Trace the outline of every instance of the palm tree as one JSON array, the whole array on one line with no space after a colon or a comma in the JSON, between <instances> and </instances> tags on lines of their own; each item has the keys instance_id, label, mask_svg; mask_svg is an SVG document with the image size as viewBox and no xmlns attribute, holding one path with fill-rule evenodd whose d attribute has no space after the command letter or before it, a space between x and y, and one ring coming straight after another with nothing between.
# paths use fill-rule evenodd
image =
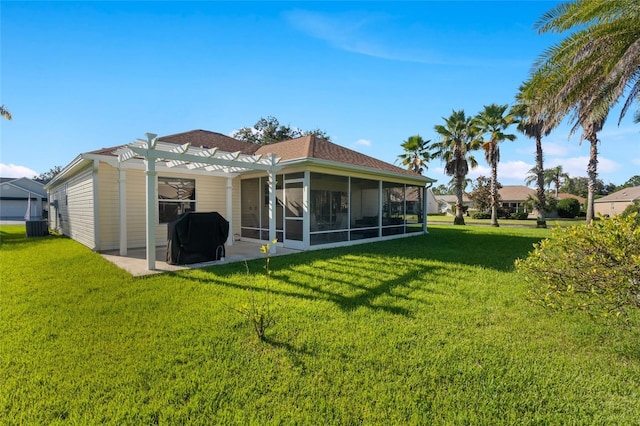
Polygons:
<instances>
[{"instance_id":1,"label":"palm tree","mask_svg":"<svg viewBox=\"0 0 640 426\"><path fill-rule=\"evenodd\" d=\"M0 115L6 119L8 120L12 120L12 116L8 109L7 110L3 104L1 107L0 105Z\"/></svg>"},{"instance_id":2,"label":"palm tree","mask_svg":"<svg viewBox=\"0 0 640 426\"><path fill-rule=\"evenodd\" d=\"M512 109L512 113L516 116L517 122L517 129L527 137L535 139L536 151L536 164L534 168L529 171L530 175L526 181L526 185L536 182L536 201L535 206L538 213L537 222L537 227L546 228L546 216L545 212L546 200L543 160L542 138L549 135L553 126L545 116L538 95L539 91L534 87L532 82L530 81L522 84L516 97L517 104Z\"/></svg>"},{"instance_id":3,"label":"palm tree","mask_svg":"<svg viewBox=\"0 0 640 426\"><path fill-rule=\"evenodd\" d=\"M557 200L559 192L559 188L561 185L561 181L565 181L570 178L569 174L565 173L562 166L560 165L553 168L544 170L544 175L545 183L548 185L554 184L555 188L555 197Z\"/></svg>"},{"instance_id":4,"label":"palm tree","mask_svg":"<svg viewBox=\"0 0 640 426\"><path fill-rule=\"evenodd\" d=\"M420 135L415 135L410 137L400 145L405 150L403 154L398 155L398 159L401 160L401 164L409 170L412 170L417 173L422 174L424 170L428 168L427 164L431 157L429 152L428 145L431 141L424 141Z\"/></svg>"},{"instance_id":5,"label":"palm tree","mask_svg":"<svg viewBox=\"0 0 640 426\"><path fill-rule=\"evenodd\" d=\"M463 110L458 111L454 110L449 118L443 118L446 125L435 125L434 129L440 137L439 141L432 144L430 148L434 150L433 158L439 158L445 162L445 173L454 178L456 190L456 212L453 224L464 225L463 210L463 191L462 187L469 170L469 165L473 168L477 166L477 162L470 152L479 148L481 143L480 133L476 123L471 117L466 117Z\"/></svg>"},{"instance_id":6,"label":"palm tree","mask_svg":"<svg viewBox=\"0 0 640 426\"><path fill-rule=\"evenodd\" d=\"M551 65L556 69L565 69L563 82L554 94L555 101L561 104L568 102L574 103L585 97L592 100L581 107L578 113L578 122L583 122L591 117L598 119L605 118L614 103L628 91L618 122L619 123L640 93L640 8L635 0L578 0L559 4L544 14L535 25L539 33L573 31L564 41L546 51L536 64L543 66Z\"/></svg>"},{"instance_id":7,"label":"palm tree","mask_svg":"<svg viewBox=\"0 0 640 426\"><path fill-rule=\"evenodd\" d=\"M483 142L482 147L485 151L485 157L487 162L491 168L490 184L491 200L491 222L492 226L499 226L497 218L498 206L498 192L497 167L500 157L499 143L506 140L513 141L517 137L513 134L508 134L503 132L515 122L514 116L509 113L505 114L509 105L502 105L492 104L484 106L484 110L479 113L475 120L476 120L482 134L489 134L489 139Z\"/></svg>"},{"instance_id":8,"label":"palm tree","mask_svg":"<svg viewBox=\"0 0 640 426\"><path fill-rule=\"evenodd\" d=\"M582 127L582 140L590 141L590 157L587 170L589 182L586 222L590 223L593 218L593 201L597 178L597 155L598 133L602 128L613 105L629 90L617 124L640 93L640 8L635 1L577 0L559 4L544 15L536 25L540 33L551 32L573 31L566 39L546 51L537 62L534 75L541 75L546 82L543 87L545 108L555 116L564 116L572 112L574 125L570 134L574 133L578 127Z\"/></svg>"}]
</instances>

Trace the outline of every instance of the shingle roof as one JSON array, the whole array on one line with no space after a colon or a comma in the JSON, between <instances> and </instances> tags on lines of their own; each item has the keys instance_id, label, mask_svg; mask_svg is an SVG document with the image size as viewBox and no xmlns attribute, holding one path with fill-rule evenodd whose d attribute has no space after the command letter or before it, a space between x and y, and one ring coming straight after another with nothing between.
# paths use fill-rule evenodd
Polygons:
<instances>
[{"instance_id":1,"label":"shingle roof","mask_svg":"<svg viewBox=\"0 0 640 426\"><path fill-rule=\"evenodd\" d=\"M632 202L640 200L640 185L635 187L624 188L620 190L601 198L594 200L594 203L607 202Z\"/></svg>"},{"instance_id":2,"label":"shingle roof","mask_svg":"<svg viewBox=\"0 0 640 426\"><path fill-rule=\"evenodd\" d=\"M582 205L585 201L585 198L580 196L568 193L558 193L557 199L560 200L568 198L572 198L577 199Z\"/></svg>"},{"instance_id":3,"label":"shingle roof","mask_svg":"<svg viewBox=\"0 0 640 426\"><path fill-rule=\"evenodd\" d=\"M256 152L256 154L268 154L272 153L279 157L284 161L299 159L312 158L378 170L415 177L422 176L412 171L407 170L330 142L325 139L312 135L308 135L303 137L268 145L261 146Z\"/></svg>"},{"instance_id":4,"label":"shingle roof","mask_svg":"<svg viewBox=\"0 0 640 426\"><path fill-rule=\"evenodd\" d=\"M262 146L240 141L220 133L202 130L193 130L186 132L165 136L157 138L161 141L181 145L189 142L192 146L211 148L216 147L222 151L235 152L239 151L244 154L273 154L285 161L313 158L353 166L366 168L414 177L424 177L424 176L341 146L316 136L310 135L299 138ZM115 151L122 146L116 146L89 152L92 154L116 156Z\"/></svg>"},{"instance_id":5,"label":"shingle roof","mask_svg":"<svg viewBox=\"0 0 640 426\"><path fill-rule=\"evenodd\" d=\"M526 186L520 185L506 185L498 190L501 199L506 202L513 201L522 201L526 200L530 196L535 197L536 191Z\"/></svg>"}]
</instances>

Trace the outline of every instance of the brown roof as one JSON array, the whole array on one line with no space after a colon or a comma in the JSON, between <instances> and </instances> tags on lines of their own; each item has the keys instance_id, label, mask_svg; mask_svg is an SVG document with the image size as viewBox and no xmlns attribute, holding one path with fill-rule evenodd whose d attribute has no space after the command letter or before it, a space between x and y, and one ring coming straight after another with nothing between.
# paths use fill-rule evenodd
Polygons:
<instances>
[{"instance_id":1,"label":"brown roof","mask_svg":"<svg viewBox=\"0 0 640 426\"><path fill-rule=\"evenodd\" d=\"M422 176L412 171L407 170L333 143L322 138L312 135L308 135L303 137L268 145L261 146L256 152L256 154L266 154L273 153L284 161L309 158L319 159L328 161L384 171L415 177Z\"/></svg>"},{"instance_id":2,"label":"brown roof","mask_svg":"<svg viewBox=\"0 0 640 426\"><path fill-rule=\"evenodd\" d=\"M257 150L258 146L238 140L226 135L220 133L203 130L194 130L190 131L159 137L159 141L181 145L188 143L195 147L208 148L212 148L216 147L222 151L233 152L239 151L245 154L252 154ZM106 148L89 152L92 154L105 155L115 155L116 150L127 145L122 145Z\"/></svg>"},{"instance_id":3,"label":"brown roof","mask_svg":"<svg viewBox=\"0 0 640 426\"><path fill-rule=\"evenodd\" d=\"M557 199L560 200L568 198L572 198L577 199L582 205L585 201L585 198L580 196L568 193L558 193Z\"/></svg>"},{"instance_id":4,"label":"brown roof","mask_svg":"<svg viewBox=\"0 0 640 426\"><path fill-rule=\"evenodd\" d=\"M262 146L241 141L219 133L202 130L193 130L186 132L159 137L160 141L181 145L189 142L192 146L207 148L217 148L222 151L235 152L239 151L245 154L274 154L284 162L299 159L319 159L337 163L383 171L414 177L424 177L419 174L396 166L341 146L316 136L312 135ZM117 146L89 152L92 154L109 155L116 155L114 151L123 146Z\"/></svg>"},{"instance_id":5,"label":"brown roof","mask_svg":"<svg viewBox=\"0 0 640 426\"><path fill-rule=\"evenodd\" d=\"M505 202L514 201L522 201L526 200L530 196L535 197L536 191L526 186L520 185L506 185L498 190L501 199Z\"/></svg>"},{"instance_id":6,"label":"brown roof","mask_svg":"<svg viewBox=\"0 0 640 426\"><path fill-rule=\"evenodd\" d=\"M635 187L627 187L601 198L594 200L594 203L605 202L632 202L640 200L640 185Z\"/></svg>"}]
</instances>

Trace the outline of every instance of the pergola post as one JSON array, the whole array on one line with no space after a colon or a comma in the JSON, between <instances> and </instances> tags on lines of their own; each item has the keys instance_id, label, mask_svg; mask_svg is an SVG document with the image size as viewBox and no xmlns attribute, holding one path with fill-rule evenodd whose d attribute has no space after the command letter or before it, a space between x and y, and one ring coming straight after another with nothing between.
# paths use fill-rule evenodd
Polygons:
<instances>
[{"instance_id":1,"label":"pergola post","mask_svg":"<svg viewBox=\"0 0 640 426\"><path fill-rule=\"evenodd\" d=\"M152 156L147 156L144 161L146 168L146 245L146 250L147 266L148 270L156 270L156 246L155 237L156 211L155 207L157 198L156 189L156 177L157 173L155 167L156 158ZM147 133L147 150L150 151L154 149L156 142L156 135L151 133Z\"/></svg>"},{"instance_id":2,"label":"pergola post","mask_svg":"<svg viewBox=\"0 0 640 426\"><path fill-rule=\"evenodd\" d=\"M277 162L275 154L271 154L270 158L272 167L268 170L269 196L269 204L268 208L269 220L269 232L270 254L276 254L276 244L272 244L275 239L276 241L276 181L277 183L276 174L276 170L275 166Z\"/></svg>"},{"instance_id":3,"label":"pergola post","mask_svg":"<svg viewBox=\"0 0 640 426\"><path fill-rule=\"evenodd\" d=\"M229 223L229 233L226 244L229 245L233 245L233 208L232 201L233 203L232 192L233 187L232 182L232 178L227 178L226 183L226 213L227 219Z\"/></svg>"},{"instance_id":4,"label":"pergola post","mask_svg":"<svg viewBox=\"0 0 640 426\"><path fill-rule=\"evenodd\" d=\"M120 168L118 169L119 177L118 175L119 193L119 252L120 256L126 256L128 252L127 224L126 203L126 170Z\"/></svg>"}]
</instances>

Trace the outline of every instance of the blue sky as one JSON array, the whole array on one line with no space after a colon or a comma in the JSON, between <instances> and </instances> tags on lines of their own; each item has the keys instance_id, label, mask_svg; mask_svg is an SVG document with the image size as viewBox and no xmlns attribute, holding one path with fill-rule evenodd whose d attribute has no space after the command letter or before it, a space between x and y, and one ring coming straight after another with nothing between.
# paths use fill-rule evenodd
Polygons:
<instances>
[{"instance_id":1,"label":"blue sky","mask_svg":"<svg viewBox=\"0 0 640 426\"><path fill-rule=\"evenodd\" d=\"M253 124L261 117L274 116L282 123L306 130L323 128L334 142L391 163L401 154L400 143L416 133L426 139L437 140L433 127L456 109L473 116L490 103L512 104L519 85L526 79L533 63L543 50L560 39L557 35L538 35L532 27L536 20L557 2L542 1L300 2L19 2L3 0L0 4L1 34L0 102L13 113L13 121L0 120L0 176L31 176L58 165L65 166L82 152L129 143L148 132L164 135L202 128L226 134ZM618 127L616 108L601 134L599 177L606 183L621 184L640 171L639 126L632 123L633 110ZM560 164L572 176L586 176L589 143L579 143L579 133L569 139L569 125L563 125L543 141L547 168ZM526 173L534 164L534 143L520 134L515 142L504 142L497 174L502 184L523 184ZM445 184L449 182L439 161L433 161L425 174ZM469 174L473 177L490 174L481 152L477 153L480 167Z\"/></svg>"}]
</instances>

